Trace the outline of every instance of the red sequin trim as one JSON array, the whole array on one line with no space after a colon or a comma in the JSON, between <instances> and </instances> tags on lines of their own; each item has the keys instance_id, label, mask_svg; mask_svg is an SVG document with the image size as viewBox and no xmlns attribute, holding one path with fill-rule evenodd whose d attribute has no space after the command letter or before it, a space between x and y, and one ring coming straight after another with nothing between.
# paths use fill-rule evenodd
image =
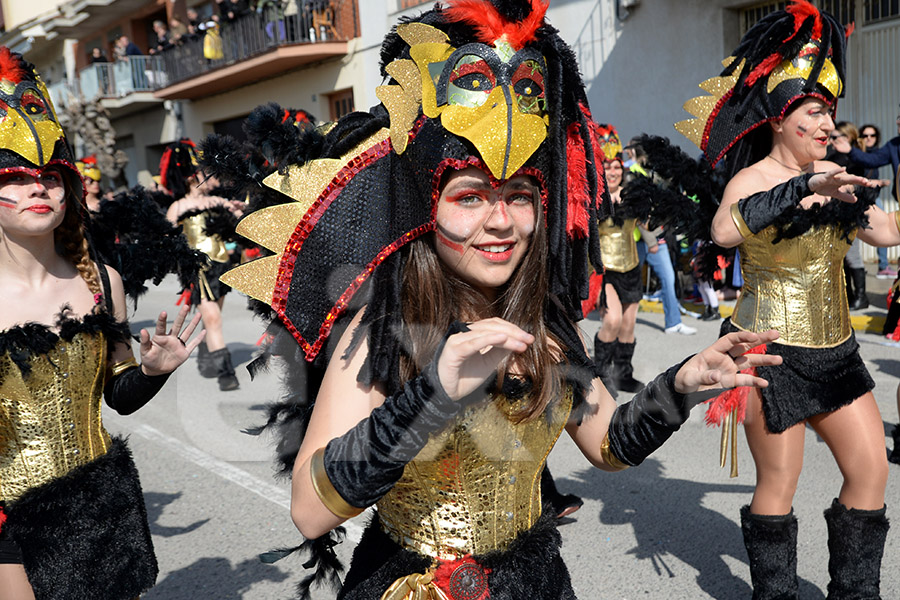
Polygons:
<instances>
[{"instance_id":1,"label":"red sequin trim","mask_svg":"<svg viewBox=\"0 0 900 600\"><path fill-rule=\"evenodd\" d=\"M442 177L445 170L450 169L457 171L470 167L475 167L481 170L489 177L492 188L496 189L507 180L498 180L493 176L485 163L478 156L470 156L465 159L446 158L436 167L432 181L432 220L436 215L436 210L441 191L440 186ZM533 167L522 167L511 175L509 179L519 175L533 176L538 182L544 214L546 223L547 199L547 191L544 177L541 171Z\"/></svg>"},{"instance_id":2,"label":"red sequin trim","mask_svg":"<svg viewBox=\"0 0 900 600\"><path fill-rule=\"evenodd\" d=\"M318 338L310 345L288 320L285 324L299 342L304 350L306 360L311 362L321 349L338 317L346 310L350 300L359 288L382 262L390 255L403 246L424 234L435 230L433 221L414 229L404 234L398 239L384 248L364 269L344 292L326 316L324 321L320 328Z\"/></svg>"}]
</instances>

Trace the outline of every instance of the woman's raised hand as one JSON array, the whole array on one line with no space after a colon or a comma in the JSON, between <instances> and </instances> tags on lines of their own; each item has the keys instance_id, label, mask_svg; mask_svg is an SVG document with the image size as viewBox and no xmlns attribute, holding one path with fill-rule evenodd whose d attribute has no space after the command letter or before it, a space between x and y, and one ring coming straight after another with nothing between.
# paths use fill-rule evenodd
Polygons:
<instances>
[{"instance_id":1,"label":"woman's raised hand","mask_svg":"<svg viewBox=\"0 0 900 600\"><path fill-rule=\"evenodd\" d=\"M458 400L477 390L496 370L502 361L513 352L518 353L524 352L534 341L534 337L517 326L500 318L491 318L468 324L469 331L456 333L448 337L438 360L437 371L441 385L448 396L454 400Z\"/></svg>"},{"instance_id":2,"label":"woman's raised hand","mask_svg":"<svg viewBox=\"0 0 900 600\"><path fill-rule=\"evenodd\" d=\"M686 362L677 373L675 379L675 388L677 392L684 394L719 388L728 389L741 386L748 386L763 388L769 384L766 380L749 374L743 374L739 371L759 366L772 366L781 364L782 360L780 356L761 353L757 354L744 354L752 348L776 340L779 334L775 329L760 333L743 331L727 334Z\"/></svg>"},{"instance_id":3,"label":"woman's raised hand","mask_svg":"<svg viewBox=\"0 0 900 600\"><path fill-rule=\"evenodd\" d=\"M822 173L816 173L809 179L808 186L811 191L822 196L831 197L844 202L853 203L857 200L853 192L853 186L875 188L881 185L879 180L873 180L847 173L846 168L843 167Z\"/></svg>"},{"instance_id":4,"label":"woman's raised hand","mask_svg":"<svg viewBox=\"0 0 900 600\"><path fill-rule=\"evenodd\" d=\"M142 368L145 374L152 376L170 373L183 363L204 338L206 331L202 331L190 340L200 321L200 312L196 313L186 327L184 326L189 310L189 306L183 306L174 320L172 329L167 332L167 315L165 311L161 312L157 320L155 332L152 338L146 329L142 329L140 333L140 351Z\"/></svg>"}]
</instances>

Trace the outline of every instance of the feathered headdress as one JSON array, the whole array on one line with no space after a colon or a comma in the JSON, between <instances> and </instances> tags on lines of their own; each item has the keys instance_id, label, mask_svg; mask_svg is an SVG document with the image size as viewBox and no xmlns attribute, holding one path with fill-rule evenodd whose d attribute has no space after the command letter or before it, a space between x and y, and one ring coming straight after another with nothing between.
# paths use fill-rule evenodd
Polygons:
<instances>
[{"instance_id":1,"label":"feathered headdress","mask_svg":"<svg viewBox=\"0 0 900 600\"><path fill-rule=\"evenodd\" d=\"M264 183L293 200L249 215L239 226L238 232L270 250L274 254L240 267L221 278L230 285L271 306L311 361L316 358L339 318L346 313L358 289L373 277L389 287L377 274L400 271L383 267L399 248L435 228L433 207L444 171L477 164L499 182L520 173L533 176L541 186L548 232L551 290L562 302L570 318L580 319L580 299L588 295L588 254L599 264L595 229L605 191L599 142L589 111L573 52L544 20L545 1L458 0L400 23L386 38L382 48L382 72L390 81L375 91L382 104L367 113L352 113L326 130L309 134L304 141L318 153L269 175ZM369 302L366 314L379 310L377 301ZM383 322L385 338L395 335Z\"/></svg>"},{"instance_id":2,"label":"feathered headdress","mask_svg":"<svg viewBox=\"0 0 900 600\"><path fill-rule=\"evenodd\" d=\"M42 169L46 166L53 165L61 170L68 180L69 188L81 201L83 197L83 184L47 89L34 67L19 54L6 47L0 47L0 171L24 169Z\"/></svg>"},{"instance_id":3,"label":"feathered headdress","mask_svg":"<svg viewBox=\"0 0 900 600\"><path fill-rule=\"evenodd\" d=\"M99 182L102 176L95 154L76 160L76 166L83 177L92 179Z\"/></svg>"},{"instance_id":4,"label":"feathered headdress","mask_svg":"<svg viewBox=\"0 0 900 600\"><path fill-rule=\"evenodd\" d=\"M196 147L193 141L187 138L182 139L167 146L162 156L159 169L160 185L166 190L177 200L184 197L188 190L187 180L196 174L199 168L199 164Z\"/></svg>"},{"instance_id":5,"label":"feathered headdress","mask_svg":"<svg viewBox=\"0 0 900 600\"><path fill-rule=\"evenodd\" d=\"M678 122L675 127L702 150L713 166L738 142L762 123L783 117L788 107L800 97L817 96L832 104L843 94L845 34L844 28L830 15L820 11L807 0L793 0L785 10L773 12L763 18L747 32L732 55L723 62L725 67L720 76L705 80L700 87L711 95L690 99L683 107L697 118Z\"/></svg>"}]
</instances>

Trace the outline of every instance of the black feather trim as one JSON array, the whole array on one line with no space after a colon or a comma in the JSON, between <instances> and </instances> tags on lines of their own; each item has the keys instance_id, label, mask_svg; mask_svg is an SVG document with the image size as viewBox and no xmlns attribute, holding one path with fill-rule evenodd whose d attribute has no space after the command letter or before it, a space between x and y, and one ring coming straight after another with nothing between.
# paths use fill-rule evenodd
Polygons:
<instances>
[{"instance_id":1,"label":"black feather trim","mask_svg":"<svg viewBox=\"0 0 900 600\"><path fill-rule=\"evenodd\" d=\"M70 307L66 305L61 308L53 327L45 324L29 323L11 328L0 334L0 354L7 354L20 371L23 377L30 375L31 369L30 361L37 356L45 356L58 345L60 339L70 342L81 332L92 336L102 332L107 340L107 345L110 350L117 344L129 341L130 331L127 323L118 322L115 318L107 313L88 314L80 319L70 317Z\"/></svg>"}]
</instances>

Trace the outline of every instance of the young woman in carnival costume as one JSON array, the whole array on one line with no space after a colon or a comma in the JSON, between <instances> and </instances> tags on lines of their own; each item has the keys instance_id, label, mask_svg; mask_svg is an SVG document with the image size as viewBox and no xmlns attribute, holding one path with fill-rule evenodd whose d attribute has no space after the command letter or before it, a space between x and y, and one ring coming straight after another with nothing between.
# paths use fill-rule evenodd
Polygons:
<instances>
[{"instance_id":1,"label":"young woman in carnival costume","mask_svg":"<svg viewBox=\"0 0 900 600\"><path fill-rule=\"evenodd\" d=\"M608 379L618 390L631 393L639 391L644 384L634 378L632 361L636 344L634 330L639 303L642 297L641 272L634 233L639 221L643 222L649 215L650 205L645 202L622 202L621 195L625 173L621 157L622 147L614 127L600 124L597 132L605 158L603 165L611 201L610 216L599 225L599 241L604 269L603 273L592 275L592 279L599 278L602 282L599 305L605 309L602 325L594 340L594 360L605 383Z\"/></svg>"},{"instance_id":2,"label":"young woman in carnival costume","mask_svg":"<svg viewBox=\"0 0 900 600\"><path fill-rule=\"evenodd\" d=\"M161 159L160 168L161 186L170 193L175 200L169 205L166 215L169 221L180 226L190 246L206 255L208 259L207 265L199 274L196 284L185 290L184 297L190 306L195 307L202 318L207 340L199 346L198 367L202 377L216 378L221 391L238 390L239 384L224 337L222 311L225 296L230 288L218 278L232 266L226 240L232 237L237 216L242 213L243 203L217 196L218 181L200 172L196 146L190 139L183 139L168 146Z\"/></svg>"},{"instance_id":3,"label":"young woman in carnival costume","mask_svg":"<svg viewBox=\"0 0 900 600\"><path fill-rule=\"evenodd\" d=\"M697 117L675 126L702 149L712 165L723 159L730 180L712 223L712 239L723 247L739 246L745 283L731 319L723 324L723 332L779 330L781 338L758 349L783 358L783 365L759 367L756 372L771 385L744 395L730 394L712 407L721 415L734 409L738 420L742 420L758 474L751 505L741 508L741 519L755 599L797 598L796 554L797 522L791 507L802 466L805 431L807 424L828 444L844 477L839 495L825 512L830 556L828 598L879 598L880 565L888 527L884 501L887 473L881 418L871 390L875 386L861 359L850 322L841 262L855 235L875 246L900 244L896 212L889 215L853 195L851 186L873 187L878 184L822 160L833 125L833 112L843 86L845 31L831 16L801 0L763 18L747 33L719 76L700 85L712 95L691 100L684 107Z\"/></svg>"},{"instance_id":4,"label":"young woman in carnival costume","mask_svg":"<svg viewBox=\"0 0 900 600\"><path fill-rule=\"evenodd\" d=\"M154 584L157 571L138 475L124 439L109 437L101 421L101 395L117 412L130 415L158 393L171 372L184 361L203 336L189 340L199 321L184 322L188 311L183 308L168 331L165 312L159 315L154 333L140 332L140 365L132 355L122 280L116 271L93 260L84 225L84 188L46 89L30 64L4 47L0 49L0 101L4 112L0 125L0 295L4 308L0 326L0 433L4 455L0 467L0 598L20 600L132 599Z\"/></svg>"},{"instance_id":5,"label":"young woman in carnival costume","mask_svg":"<svg viewBox=\"0 0 900 600\"><path fill-rule=\"evenodd\" d=\"M378 504L337 597L348 599L574 598L552 511L541 511L539 478L547 455L565 428L594 465L612 471L639 464L677 429L708 387L761 384L754 376L736 375L738 368L779 363L778 357L741 355L746 348L775 339L777 333L735 333L654 379L634 400L618 407L596 377L575 323L587 293L589 248L596 259L597 223L606 205L600 154L573 54L544 18L547 6L540 1L452 1L398 25L382 46L382 65L389 82L376 91L382 103L369 113L354 113L307 137L307 162L280 167L265 182L293 200L248 215L237 230L276 253L224 275L228 284L272 306L282 329L273 342L273 350L287 356L286 333L300 346L294 357L309 365L299 390L271 414L271 424L286 434L280 449L292 472L292 517L315 551L333 545L329 532L364 509ZM334 558L320 553L315 578L328 578Z\"/></svg>"}]
</instances>

